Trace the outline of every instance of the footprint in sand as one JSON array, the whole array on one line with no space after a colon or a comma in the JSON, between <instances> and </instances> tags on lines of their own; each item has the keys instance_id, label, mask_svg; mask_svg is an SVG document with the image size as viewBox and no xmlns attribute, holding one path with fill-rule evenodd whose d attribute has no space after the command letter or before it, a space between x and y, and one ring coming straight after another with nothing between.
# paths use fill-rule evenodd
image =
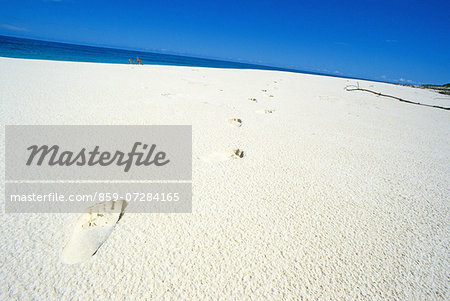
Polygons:
<instances>
[{"instance_id":1,"label":"footprint in sand","mask_svg":"<svg viewBox=\"0 0 450 301\"><path fill-rule=\"evenodd\" d=\"M241 127L242 123L242 120L238 118L231 118L229 119L228 120L228 124L231 126L237 127Z\"/></svg>"},{"instance_id":2,"label":"footprint in sand","mask_svg":"<svg viewBox=\"0 0 450 301\"><path fill-rule=\"evenodd\" d=\"M210 154L203 157L202 158L203 161L210 162L217 162L242 158L243 158L244 154L243 150L237 149L232 149L232 150L220 152L215 152Z\"/></svg>"},{"instance_id":3,"label":"footprint in sand","mask_svg":"<svg viewBox=\"0 0 450 301\"><path fill-rule=\"evenodd\" d=\"M257 111L256 112L256 113L263 114L271 114L275 112L275 110L259 110Z\"/></svg>"},{"instance_id":4,"label":"footprint in sand","mask_svg":"<svg viewBox=\"0 0 450 301\"><path fill-rule=\"evenodd\" d=\"M126 204L124 200L102 202L87 208L84 213L79 216L72 233L67 243L64 247L61 254L61 262L67 264L75 264L83 262L93 256L99 248L107 239L112 232L117 222L120 218L124 211Z\"/></svg>"}]
</instances>

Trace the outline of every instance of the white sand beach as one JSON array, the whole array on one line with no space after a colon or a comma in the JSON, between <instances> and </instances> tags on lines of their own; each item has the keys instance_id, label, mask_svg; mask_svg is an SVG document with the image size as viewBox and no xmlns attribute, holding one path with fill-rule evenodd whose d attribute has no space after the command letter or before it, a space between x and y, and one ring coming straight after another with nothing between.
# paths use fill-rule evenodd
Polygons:
<instances>
[{"instance_id":1,"label":"white sand beach","mask_svg":"<svg viewBox=\"0 0 450 301\"><path fill-rule=\"evenodd\" d=\"M83 63L0 58L1 143L0 286L0 299L35 300L73 299L86 300L176 299L281 300L317 299L410 300L449 300L450 255L450 111L410 104L360 91L346 92L345 86L358 84L364 88L417 102L450 107L450 97L428 90L377 82L275 71L201 68L193 67ZM5 126L14 124L167 125L193 125L193 214L149 214L125 213L109 237L96 254L82 264L68 265L61 263L60 255L79 214L5 214L4 209L5 176L4 172ZM238 149L244 153L230 155L229 151Z\"/></svg>"}]
</instances>

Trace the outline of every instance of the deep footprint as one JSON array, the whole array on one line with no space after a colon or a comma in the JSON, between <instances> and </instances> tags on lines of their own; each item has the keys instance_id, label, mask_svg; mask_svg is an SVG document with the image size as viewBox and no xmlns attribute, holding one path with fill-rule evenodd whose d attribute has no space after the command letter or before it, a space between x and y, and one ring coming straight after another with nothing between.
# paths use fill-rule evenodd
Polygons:
<instances>
[{"instance_id":1,"label":"deep footprint","mask_svg":"<svg viewBox=\"0 0 450 301\"><path fill-rule=\"evenodd\" d=\"M75 264L83 262L92 257L103 243L105 242L112 232L117 222L123 213L126 205L126 202L122 200L116 201L102 202L89 207L79 216L72 233L67 243L63 249L61 255L61 262L68 264Z\"/></svg>"},{"instance_id":2,"label":"deep footprint","mask_svg":"<svg viewBox=\"0 0 450 301\"><path fill-rule=\"evenodd\" d=\"M243 158L244 154L243 150L237 149L231 149L233 150L212 153L201 158L205 161L208 162L218 162L222 161L238 159Z\"/></svg>"},{"instance_id":3,"label":"deep footprint","mask_svg":"<svg viewBox=\"0 0 450 301\"><path fill-rule=\"evenodd\" d=\"M242 124L242 120L238 118L232 118L228 119L228 124L231 126L240 127Z\"/></svg>"}]
</instances>

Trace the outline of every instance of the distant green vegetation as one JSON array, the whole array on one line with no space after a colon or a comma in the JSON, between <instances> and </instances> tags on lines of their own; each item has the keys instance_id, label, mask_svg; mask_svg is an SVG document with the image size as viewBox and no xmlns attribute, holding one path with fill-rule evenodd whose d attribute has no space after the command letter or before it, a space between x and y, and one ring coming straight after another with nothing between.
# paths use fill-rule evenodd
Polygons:
<instances>
[{"instance_id":1,"label":"distant green vegetation","mask_svg":"<svg viewBox=\"0 0 450 301\"><path fill-rule=\"evenodd\" d=\"M441 94L448 95L450 95L450 83L446 83L448 84L440 85L436 85L428 84L422 85L419 87L423 88L435 90L437 92Z\"/></svg>"}]
</instances>

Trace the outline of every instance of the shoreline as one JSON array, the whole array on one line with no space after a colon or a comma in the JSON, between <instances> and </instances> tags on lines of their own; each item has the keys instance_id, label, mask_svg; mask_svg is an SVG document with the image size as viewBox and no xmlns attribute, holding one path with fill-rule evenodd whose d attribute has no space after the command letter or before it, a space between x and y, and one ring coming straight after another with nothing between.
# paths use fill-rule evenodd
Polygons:
<instances>
[{"instance_id":1,"label":"shoreline","mask_svg":"<svg viewBox=\"0 0 450 301\"><path fill-rule=\"evenodd\" d=\"M0 48L0 57L22 59L61 61L86 62L99 63L122 64L126 64L130 58L146 56L151 56L153 61L155 56L161 56L161 58L172 60L197 61L197 64L192 63L180 64L172 64L175 66L202 67L200 63L211 65L204 67L235 69L270 70L306 74L318 75L350 79L399 84L395 82L386 82L386 81L333 74L329 74L318 71L312 71L302 70L285 67L258 64L249 62L225 60L217 58L202 57L200 56L158 52L99 46L87 45L34 39L0 35L0 38L18 40L18 42L28 41L32 41L41 45L49 54L53 51L56 51L56 55L61 55L57 47L63 45L72 47L72 49L66 49L63 51L75 51L72 55L73 60L69 59L53 60L53 59L38 57L29 53L30 57L17 55L1 56L2 52L7 51ZM101 60L105 62L95 61L92 57L81 61L76 59L76 56L84 55L89 56L94 54L89 54L83 53L82 47L84 47L93 51L95 50L103 52L114 51L114 57L119 54L127 55L121 58L124 60L118 63L116 57L113 61L107 62L104 56ZM161 65L157 63L153 64L148 60L144 60L144 64L155 65ZM170 66L171 64L162 64L162 66ZM40 57L45 54L39 53ZM132 57L127 57L129 54ZM101 54L95 54L98 56ZM215 64L217 66L211 66ZM229 66L223 66L224 64Z\"/></svg>"},{"instance_id":2,"label":"shoreline","mask_svg":"<svg viewBox=\"0 0 450 301\"><path fill-rule=\"evenodd\" d=\"M282 67L272 67L275 68L280 68L280 70L276 69L265 69L243 68L238 68L230 67L226 68L222 67L200 66L180 65L176 65L154 64L150 63L138 65L139 64L129 64L126 62L121 63L109 62L84 61L70 60L58 60L39 58L41 59L33 58L1 56L0 55L0 59L28 60L32 61L55 62L82 63L93 64L114 65L141 66L153 66L162 67L199 68L225 70L243 70L283 72L297 74L320 76L327 77L350 80L370 82L393 85L409 87L420 88L420 85L409 84L405 83L390 82L386 81L370 79L339 75L330 74L315 72L303 71L299 70L289 69L282 70ZM191 58L197 58L196 56ZM235 62L229 61L233 63Z\"/></svg>"}]
</instances>

